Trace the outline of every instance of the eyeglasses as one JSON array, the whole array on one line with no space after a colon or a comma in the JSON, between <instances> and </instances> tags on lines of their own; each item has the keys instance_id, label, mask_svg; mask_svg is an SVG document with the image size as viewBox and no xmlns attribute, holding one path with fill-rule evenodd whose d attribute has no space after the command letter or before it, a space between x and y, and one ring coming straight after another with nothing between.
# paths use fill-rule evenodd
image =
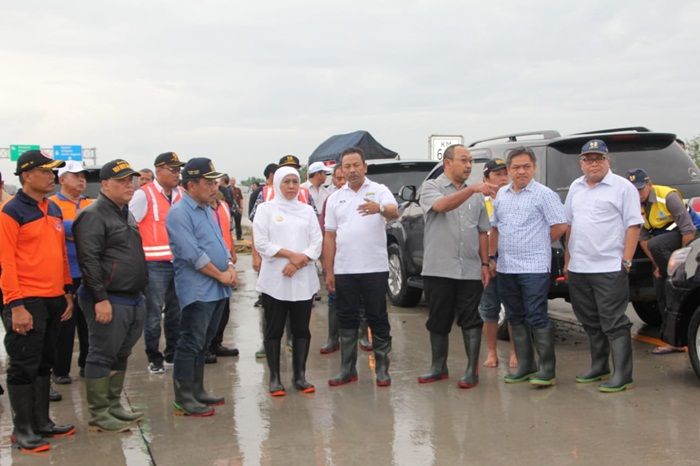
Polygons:
<instances>
[{"instance_id":1,"label":"eyeglasses","mask_svg":"<svg viewBox=\"0 0 700 466\"><path fill-rule=\"evenodd\" d=\"M173 174L180 174L181 172L181 167L175 167L165 166L161 168L163 168L167 170Z\"/></svg>"},{"instance_id":2,"label":"eyeglasses","mask_svg":"<svg viewBox=\"0 0 700 466\"><path fill-rule=\"evenodd\" d=\"M604 156L600 156L602 157L591 158L585 157L580 157L580 161L588 165L597 164L601 164L608 158Z\"/></svg>"}]
</instances>

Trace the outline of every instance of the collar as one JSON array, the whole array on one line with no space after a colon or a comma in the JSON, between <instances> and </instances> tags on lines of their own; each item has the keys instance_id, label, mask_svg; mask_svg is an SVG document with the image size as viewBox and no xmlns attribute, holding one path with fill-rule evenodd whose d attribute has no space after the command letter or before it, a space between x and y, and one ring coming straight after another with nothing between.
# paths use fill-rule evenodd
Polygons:
<instances>
[{"instance_id":1,"label":"collar","mask_svg":"<svg viewBox=\"0 0 700 466\"><path fill-rule=\"evenodd\" d=\"M365 176L365 179L362 185L358 190L357 192L359 192L366 187L369 186L370 182L371 182L369 178ZM346 182L341 189L342 190L347 190L355 192L355 191L350 188L349 183L350 182Z\"/></svg>"},{"instance_id":2,"label":"collar","mask_svg":"<svg viewBox=\"0 0 700 466\"><path fill-rule=\"evenodd\" d=\"M524 188L519 191L516 192L513 188L513 184L512 182L508 184L506 189L514 193L522 192L524 191L533 192L537 182L536 182L534 178L524 187Z\"/></svg>"},{"instance_id":3,"label":"collar","mask_svg":"<svg viewBox=\"0 0 700 466\"><path fill-rule=\"evenodd\" d=\"M201 204L197 202L191 197L187 191L185 191L183 197L182 202L186 202L186 203L191 209L195 209L199 208L205 211L205 207L208 207L208 204Z\"/></svg>"},{"instance_id":4,"label":"collar","mask_svg":"<svg viewBox=\"0 0 700 466\"><path fill-rule=\"evenodd\" d=\"M37 206L40 204L36 200L28 195L21 189L20 188L17 192L16 197L21 201L27 204L35 206ZM43 197L41 202L42 204L48 201L46 197Z\"/></svg>"},{"instance_id":5,"label":"collar","mask_svg":"<svg viewBox=\"0 0 700 466\"><path fill-rule=\"evenodd\" d=\"M608 172L601 181L593 187L597 186L600 184L604 184L610 186L614 185L614 179L615 175L610 168ZM586 180L585 175L584 175L574 180L574 182L588 187L588 184Z\"/></svg>"},{"instance_id":6,"label":"collar","mask_svg":"<svg viewBox=\"0 0 700 466\"><path fill-rule=\"evenodd\" d=\"M88 198L86 197L88 196L80 195L79 197L77 201L78 202L76 202L64 195L63 195L60 191L56 193L57 198L61 200L66 201L73 202L78 204L82 201Z\"/></svg>"},{"instance_id":7,"label":"collar","mask_svg":"<svg viewBox=\"0 0 700 466\"><path fill-rule=\"evenodd\" d=\"M658 200L655 190L652 184L652 188L647 199L644 204L653 204L659 201Z\"/></svg>"},{"instance_id":8,"label":"collar","mask_svg":"<svg viewBox=\"0 0 700 466\"><path fill-rule=\"evenodd\" d=\"M98 199L97 200L105 203L111 207L114 210L121 216L128 219L128 204L121 208L113 201L105 195L100 191L98 195Z\"/></svg>"},{"instance_id":9,"label":"collar","mask_svg":"<svg viewBox=\"0 0 700 466\"><path fill-rule=\"evenodd\" d=\"M454 184L452 180L443 172L437 179L438 182L444 187L454 186ZM462 187L466 186L466 180L462 183Z\"/></svg>"}]
</instances>

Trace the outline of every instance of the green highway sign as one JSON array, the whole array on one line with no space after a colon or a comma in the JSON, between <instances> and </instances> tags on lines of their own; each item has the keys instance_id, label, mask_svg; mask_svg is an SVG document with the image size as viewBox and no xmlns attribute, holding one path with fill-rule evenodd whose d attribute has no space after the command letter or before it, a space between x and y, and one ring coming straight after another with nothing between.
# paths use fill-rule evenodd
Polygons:
<instances>
[{"instance_id":1,"label":"green highway sign","mask_svg":"<svg viewBox=\"0 0 700 466\"><path fill-rule=\"evenodd\" d=\"M26 151L31 150L39 150L41 146L37 145L10 145L10 161L17 161L20 155Z\"/></svg>"}]
</instances>

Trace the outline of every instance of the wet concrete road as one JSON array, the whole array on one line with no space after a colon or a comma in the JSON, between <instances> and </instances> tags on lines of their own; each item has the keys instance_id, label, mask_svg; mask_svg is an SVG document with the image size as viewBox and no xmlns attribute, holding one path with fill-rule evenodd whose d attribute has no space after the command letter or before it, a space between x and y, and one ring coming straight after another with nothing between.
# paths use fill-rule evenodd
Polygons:
<instances>
[{"instance_id":1,"label":"wet concrete road","mask_svg":"<svg viewBox=\"0 0 700 466\"><path fill-rule=\"evenodd\" d=\"M582 330L566 321L573 318L566 303L551 302L552 312L562 319L557 326L558 384L552 389L536 390L524 384L506 385L501 380L506 371L507 343L499 342L500 368L480 370L481 383L475 389L461 390L455 386L466 364L460 332L452 332L449 363L450 380L419 386L415 378L429 366L428 336L424 327L426 309L391 308L390 315L394 343L391 370L393 385L388 388L375 387L370 354L360 351L358 362L360 382L331 390L325 381L337 372L339 353L322 357L318 352L326 337L326 300L316 304L312 318L312 346L306 375L317 387L317 393L303 396L291 389L286 397L274 399L267 394L265 361L253 358L260 341L257 308L253 308L255 275L249 268L250 256L240 256L243 283L235 294L232 319L224 342L241 350L239 358L219 358L218 364L206 366L206 383L211 392L226 396L226 405L217 408L215 417L194 419L172 416L172 375L148 375L142 342L138 344L130 361L126 391L129 404L145 409L146 419L129 434L97 434L86 431L88 416L83 383L79 378L71 385L56 386L65 399L51 406L55 421L75 423L79 429L75 438L54 441L52 451L44 457L29 457L10 447L11 420L7 395L0 397L0 465L19 464L113 465L434 465L637 464L682 465L700 464L697 444L700 434L697 408L700 404L700 384L691 370L686 353L652 357L650 344L635 341L635 389L624 393L608 395L597 392L595 385L579 386L573 376L588 365L587 345ZM284 382L291 379L291 352L281 366Z\"/></svg>"}]
</instances>

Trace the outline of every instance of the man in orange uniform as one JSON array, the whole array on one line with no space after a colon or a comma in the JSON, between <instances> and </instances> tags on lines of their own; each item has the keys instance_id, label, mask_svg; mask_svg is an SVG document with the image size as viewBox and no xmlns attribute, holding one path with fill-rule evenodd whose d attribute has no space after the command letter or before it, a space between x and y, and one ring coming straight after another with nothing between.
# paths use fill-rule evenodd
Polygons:
<instances>
[{"instance_id":1,"label":"man in orange uniform","mask_svg":"<svg viewBox=\"0 0 700 466\"><path fill-rule=\"evenodd\" d=\"M13 415L14 429L12 439L21 449L32 452L47 451L51 445L41 437L61 437L75 434L73 425L57 425L49 418L49 401L50 375L60 321L71 319L73 307L72 284L66 249L64 230L60 209L45 196L54 191L54 169L63 166L64 162L52 160L36 149L24 152L18 159L16 173L22 187L14 198L3 206L0 217L0 262L2 267L1 286L3 291L4 305L2 316L6 334L4 342L9 359L7 374L8 389Z\"/></svg>"},{"instance_id":2,"label":"man in orange uniform","mask_svg":"<svg viewBox=\"0 0 700 466\"><path fill-rule=\"evenodd\" d=\"M151 374L165 374L165 364L171 365L174 357L175 347L179 336L180 320L180 307L175 293L173 259L165 222L171 207L181 200L183 191L179 186L181 167L185 165L173 151L159 154L155 161L155 180L142 186L134 195L128 206L138 224L148 268L148 285L145 292L147 309L144 330L144 339L146 352L149 362L148 369ZM159 352L159 345L161 333L161 314L165 314L163 324L166 343L163 353Z\"/></svg>"}]
</instances>

